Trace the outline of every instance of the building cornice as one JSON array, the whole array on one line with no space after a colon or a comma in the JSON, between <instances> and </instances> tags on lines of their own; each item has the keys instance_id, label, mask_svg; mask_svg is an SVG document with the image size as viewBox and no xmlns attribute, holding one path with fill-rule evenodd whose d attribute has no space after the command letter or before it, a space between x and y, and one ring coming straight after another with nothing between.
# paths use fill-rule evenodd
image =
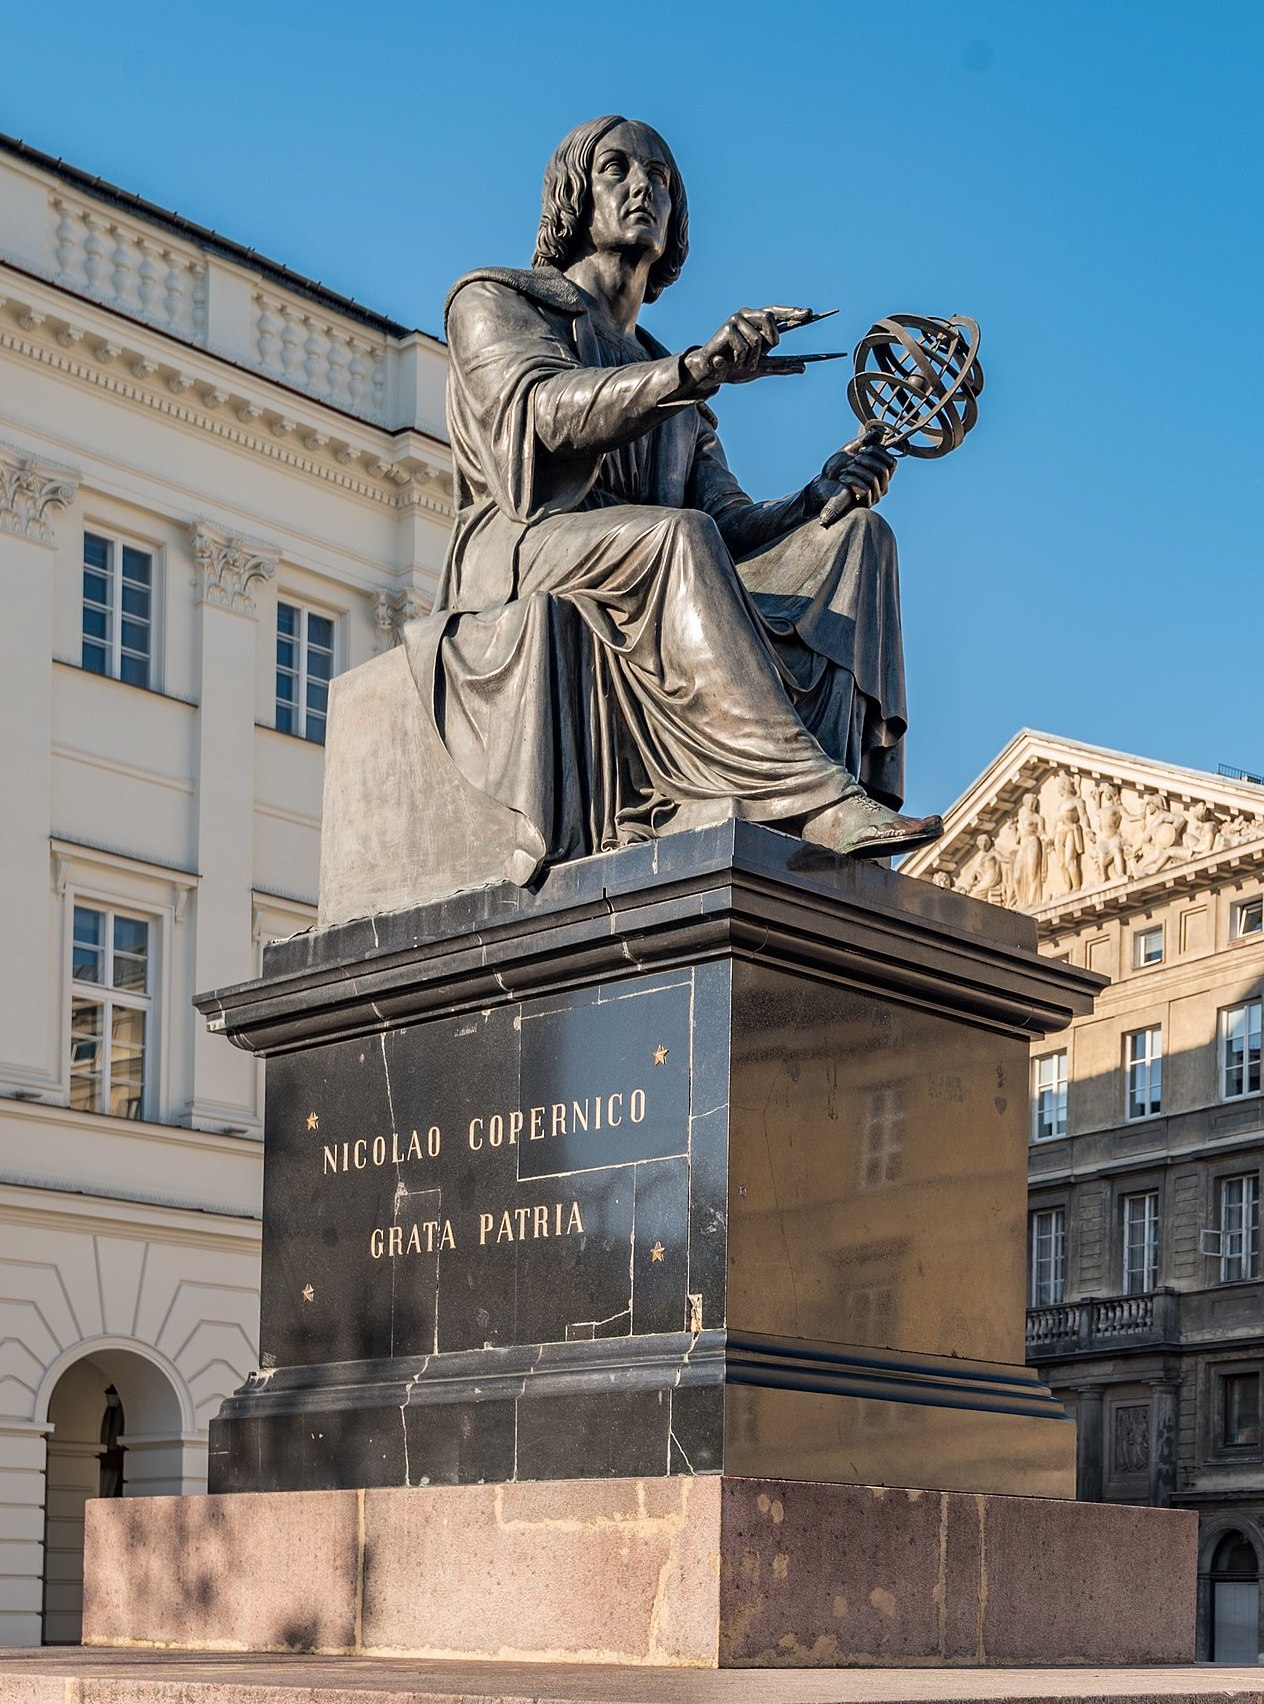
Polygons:
<instances>
[{"instance_id":1,"label":"building cornice","mask_svg":"<svg viewBox=\"0 0 1264 1704\"><path fill-rule=\"evenodd\" d=\"M88 1225L99 1232L158 1242L212 1244L248 1254L258 1245L261 1234L261 1214L226 1205L204 1207L145 1198L134 1195L68 1187L63 1181L46 1183L0 1175L0 1223L29 1223L46 1232L54 1230L83 1231Z\"/></svg>"},{"instance_id":2,"label":"building cornice","mask_svg":"<svg viewBox=\"0 0 1264 1704\"><path fill-rule=\"evenodd\" d=\"M0 349L289 469L396 512L427 511L442 525L452 516L448 446L413 427L392 430L366 422L208 349L190 346L156 327L131 319L94 300L75 297L0 260Z\"/></svg>"}]
</instances>

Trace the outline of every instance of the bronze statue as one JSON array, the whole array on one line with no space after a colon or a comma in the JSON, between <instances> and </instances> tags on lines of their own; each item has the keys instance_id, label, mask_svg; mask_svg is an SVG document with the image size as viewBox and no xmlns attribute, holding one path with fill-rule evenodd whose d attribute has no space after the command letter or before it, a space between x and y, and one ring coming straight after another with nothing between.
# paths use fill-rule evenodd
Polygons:
<instances>
[{"instance_id":1,"label":"bronze statue","mask_svg":"<svg viewBox=\"0 0 1264 1704\"><path fill-rule=\"evenodd\" d=\"M896 554L891 531L874 510L891 480L894 456L870 444L836 452L804 489L776 502L752 502L727 467L708 402L722 386L804 369L794 357L769 357L783 332L815 317L804 307L740 309L701 345L673 355L637 324L640 311L678 277L688 250L685 186L667 144L647 125L609 116L582 124L560 144L547 168L533 269L480 269L457 281L445 315L451 354L448 417L455 467L456 525L433 619L408 630L410 663L448 751L468 779L515 813L518 847L509 872L521 883L550 863L734 815L777 825L841 854L885 857L938 837L941 819L900 816L906 719Z\"/></svg>"}]
</instances>

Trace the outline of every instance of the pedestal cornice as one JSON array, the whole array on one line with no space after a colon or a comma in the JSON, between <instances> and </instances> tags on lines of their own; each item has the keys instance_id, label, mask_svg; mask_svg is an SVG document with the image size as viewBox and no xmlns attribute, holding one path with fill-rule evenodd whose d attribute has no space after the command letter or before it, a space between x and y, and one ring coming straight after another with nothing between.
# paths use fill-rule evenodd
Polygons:
<instances>
[{"instance_id":1,"label":"pedestal cornice","mask_svg":"<svg viewBox=\"0 0 1264 1704\"><path fill-rule=\"evenodd\" d=\"M824 981L877 991L923 1009L946 1012L986 1029L1024 1038L1052 1033L1087 1011L1106 978L1037 955L1035 925L1026 917L869 865L810 852L797 839L757 825L733 821L557 867L534 894L505 884L453 896L443 902L339 925L268 948L261 980L204 994L195 1001L211 1027L248 1051L264 1054L377 1031L419 1018L496 1007L510 1001L727 956L806 973Z\"/></svg>"}]
</instances>

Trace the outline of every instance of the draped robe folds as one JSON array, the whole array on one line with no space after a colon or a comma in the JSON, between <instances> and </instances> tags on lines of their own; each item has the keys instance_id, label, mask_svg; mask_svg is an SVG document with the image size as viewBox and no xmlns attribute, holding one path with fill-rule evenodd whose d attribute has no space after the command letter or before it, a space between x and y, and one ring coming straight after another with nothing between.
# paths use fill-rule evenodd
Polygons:
<instances>
[{"instance_id":1,"label":"draped robe folds","mask_svg":"<svg viewBox=\"0 0 1264 1704\"><path fill-rule=\"evenodd\" d=\"M599 320L589 300L559 272L544 269L471 273L449 295L448 421L455 467L456 522L434 613L405 631L410 666L448 753L468 781L514 812L519 847L534 867L733 815L791 825L863 787L888 804L900 804L905 706L895 546L884 521L862 509L827 531L813 516L802 493L775 503L752 503L727 467L710 412L688 395L681 363L639 329L634 342Z\"/></svg>"}]
</instances>

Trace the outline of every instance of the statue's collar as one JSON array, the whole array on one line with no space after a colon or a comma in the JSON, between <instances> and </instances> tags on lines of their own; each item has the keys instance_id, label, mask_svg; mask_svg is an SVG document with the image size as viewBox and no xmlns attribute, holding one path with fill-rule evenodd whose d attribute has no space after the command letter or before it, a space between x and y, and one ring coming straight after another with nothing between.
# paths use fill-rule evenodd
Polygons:
<instances>
[{"instance_id":1,"label":"statue's collar","mask_svg":"<svg viewBox=\"0 0 1264 1704\"><path fill-rule=\"evenodd\" d=\"M548 308L576 316L587 312L587 303L578 288L560 272L551 267L536 267L529 269L517 269L490 267L474 270L464 275L454 284L445 301L444 315L445 329L452 302L462 287L474 282L491 282L503 285Z\"/></svg>"},{"instance_id":2,"label":"statue's collar","mask_svg":"<svg viewBox=\"0 0 1264 1704\"><path fill-rule=\"evenodd\" d=\"M452 287L445 301L444 316L445 332L451 305L456 295L465 285L476 282L493 282L507 287L548 309L562 312L577 318L589 312L590 302L583 292L559 271L549 265L529 269L481 268L463 275ZM652 356L665 356L670 352L642 327L637 326L637 338Z\"/></svg>"}]
</instances>

